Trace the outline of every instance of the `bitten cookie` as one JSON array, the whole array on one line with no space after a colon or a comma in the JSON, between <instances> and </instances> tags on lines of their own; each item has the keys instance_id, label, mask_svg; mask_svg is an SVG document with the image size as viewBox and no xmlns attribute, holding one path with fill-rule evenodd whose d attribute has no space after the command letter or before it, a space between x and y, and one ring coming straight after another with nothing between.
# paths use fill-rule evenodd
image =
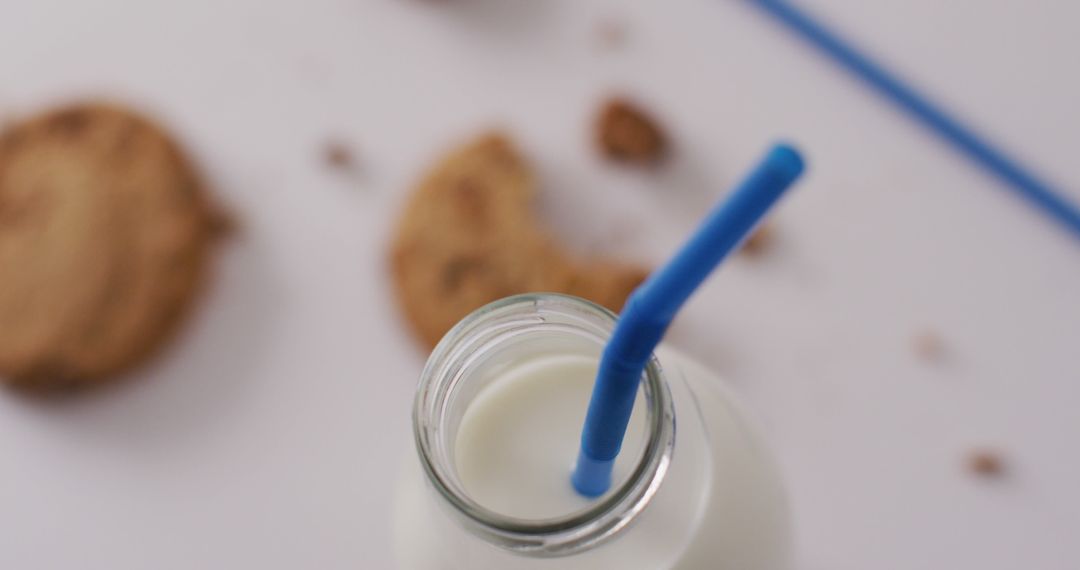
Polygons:
<instances>
[{"instance_id":1,"label":"bitten cookie","mask_svg":"<svg viewBox=\"0 0 1080 570\"><path fill-rule=\"evenodd\" d=\"M411 196L400 219L392 245L391 258L393 278L399 303L418 337L431 347L459 320L484 304L510 295L529 292L561 292L584 297L618 312L629 294L648 275L646 269L602 260L577 260L566 254L534 218L530 202L534 191L531 174L510 141L500 134L488 134L448 154L420 183Z\"/></svg>"},{"instance_id":2,"label":"bitten cookie","mask_svg":"<svg viewBox=\"0 0 1080 570\"><path fill-rule=\"evenodd\" d=\"M0 135L0 376L13 384L34 388L79 386L107 379L141 361L167 340L191 304L206 271L207 256L218 218L209 205L202 182L174 142L156 124L123 108L102 104L80 104L56 110L14 125Z\"/></svg>"}]
</instances>

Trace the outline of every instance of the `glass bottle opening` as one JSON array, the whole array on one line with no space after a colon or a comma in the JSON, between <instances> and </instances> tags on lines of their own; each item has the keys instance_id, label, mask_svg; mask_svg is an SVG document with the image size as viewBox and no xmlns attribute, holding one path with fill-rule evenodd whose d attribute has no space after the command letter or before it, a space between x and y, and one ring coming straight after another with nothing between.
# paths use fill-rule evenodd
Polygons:
<instances>
[{"instance_id":1,"label":"glass bottle opening","mask_svg":"<svg viewBox=\"0 0 1080 570\"><path fill-rule=\"evenodd\" d=\"M455 456L456 438L463 414L479 393L503 371L530 357L559 354L580 354L598 357L613 329L616 316L604 308L579 298L555 294L530 294L506 298L479 309L457 324L435 348L422 374L413 410L414 432L421 465L441 499L472 533L499 547L531 556L562 556L591 548L627 527L650 502L665 477L674 449L675 419L671 396L658 362L652 358L642 375L642 391L645 402L645 439L641 450L623 449L623 453L639 453L637 461L628 474L611 492L579 511L559 517L533 520L510 517L485 507L470 496L458 475ZM567 458L567 486L569 482L571 456Z\"/></svg>"}]
</instances>

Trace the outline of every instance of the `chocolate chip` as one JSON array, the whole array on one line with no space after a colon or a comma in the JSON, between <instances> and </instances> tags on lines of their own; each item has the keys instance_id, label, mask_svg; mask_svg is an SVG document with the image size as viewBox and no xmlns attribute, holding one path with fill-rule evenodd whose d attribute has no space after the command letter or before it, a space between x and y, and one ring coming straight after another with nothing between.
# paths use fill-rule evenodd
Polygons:
<instances>
[{"instance_id":1,"label":"chocolate chip","mask_svg":"<svg viewBox=\"0 0 1080 570\"><path fill-rule=\"evenodd\" d=\"M50 127L65 134L73 136L79 134L89 124L90 118L90 112L83 108L74 108L57 112L51 119Z\"/></svg>"}]
</instances>

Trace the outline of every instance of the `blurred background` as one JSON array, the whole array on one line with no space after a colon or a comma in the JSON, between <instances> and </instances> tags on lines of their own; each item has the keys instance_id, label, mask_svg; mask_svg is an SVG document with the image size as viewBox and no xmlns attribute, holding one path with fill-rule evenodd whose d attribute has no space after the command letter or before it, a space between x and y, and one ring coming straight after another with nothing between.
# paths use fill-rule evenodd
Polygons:
<instances>
[{"instance_id":1,"label":"blurred background","mask_svg":"<svg viewBox=\"0 0 1080 570\"><path fill-rule=\"evenodd\" d=\"M413 387L426 357L395 306L387 259L390 235L409 190L443 151L490 127L503 128L517 140L537 174L537 213L570 250L648 264L658 264L754 159L777 137L796 141L808 156L808 176L776 212L769 251L731 259L680 316L669 340L723 375L757 418L778 457L793 500L799 569L1021 568L1070 569L1080 560L1080 460L1074 440L1080 426L1080 249L1073 238L745 3L731 0L273 0L216 2L5 0L0 21L0 117L15 119L64 102L101 97L129 104L161 121L193 156L218 198L238 218L240 231L220 256L207 298L169 350L122 385L60 402L35 402L0 392L0 568L390 568L390 494L398 464L412 453L408 423ZM1080 5L1066 1L799 0L1080 199L1080 81L1076 69ZM592 143L592 119L606 96L629 96L656 117L673 143L668 161L654 169L617 168L603 162ZM332 165L327 147L348 148L350 168Z\"/></svg>"}]
</instances>

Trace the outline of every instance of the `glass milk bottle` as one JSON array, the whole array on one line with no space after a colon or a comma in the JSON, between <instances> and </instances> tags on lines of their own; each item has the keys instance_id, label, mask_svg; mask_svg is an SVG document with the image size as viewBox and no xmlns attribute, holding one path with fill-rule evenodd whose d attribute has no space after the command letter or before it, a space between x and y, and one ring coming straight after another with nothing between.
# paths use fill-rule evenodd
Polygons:
<instances>
[{"instance_id":1,"label":"glass milk bottle","mask_svg":"<svg viewBox=\"0 0 1080 570\"><path fill-rule=\"evenodd\" d=\"M781 570L789 568L789 523L784 491L770 455L744 420L717 376L676 351L662 347L647 366L610 491L593 501L577 495L570 484L570 471L578 451L580 433L602 348L614 328L615 315L585 300L553 293L510 297L481 308L461 321L436 347L422 374L413 411L416 454L407 454L398 485L394 517L396 557L401 570L470 569L664 569Z\"/></svg>"}]
</instances>

